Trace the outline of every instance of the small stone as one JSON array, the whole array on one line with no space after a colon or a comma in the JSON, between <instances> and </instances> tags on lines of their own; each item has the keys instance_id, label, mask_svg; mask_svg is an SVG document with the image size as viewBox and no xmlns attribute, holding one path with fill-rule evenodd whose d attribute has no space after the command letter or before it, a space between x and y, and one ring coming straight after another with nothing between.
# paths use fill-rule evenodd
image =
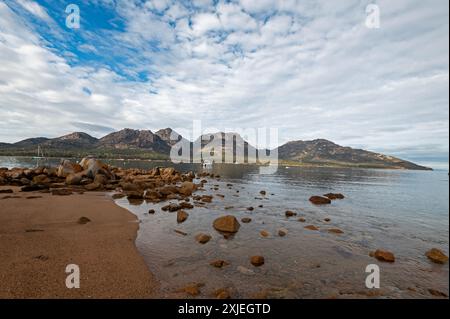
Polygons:
<instances>
[{"instance_id":1,"label":"small stone","mask_svg":"<svg viewBox=\"0 0 450 319\"><path fill-rule=\"evenodd\" d=\"M270 233L265 230L262 230L260 233L261 236L264 237L269 237L270 235Z\"/></svg>"},{"instance_id":2,"label":"small stone","mask_svg":"<svg viewBox=\"0 0 450 319\"><path fill-rule=\"evenodd\" d=\"M217 299L230 299L231 297L231 296L228 290L224 288L223 288L216 290L215 293L214 293Z\"/></svg>"},{"instance_id":3,"label":"small stone","mask_svg":"<svg viewBox=\"0 0 450 319\"><path fill-rule=\"evenodd\" d=\"M278 235L281 237L283 237L287 235L288 231L287 229L283 228L282 228L278 230Z\"/></svg>"},{"instance_id":4,"label":"small stone","mask_svg":"<svg viewBox=\"0 0 450 319\"><path fill-rule=\"evenodd\" d=\"M433 248L426 253L426 255L429 259L435 263L441 264L445 264L448 260L448 258L441 250L434 248Z\"/></svg>"},{"instance_id":5,"label":"small stone","mask_svg":"<svg viewBox=\"0 0 450 319\"><path fill-rule=\"evenodd\" d=\"M89 223L87 222L91 222L92 221L88 218L83 216L84 217L80 217L78 221L78 224L82 224L83 225Z\"/></svg>"},{"instance_id":6,"label":"small stone","mask_svg":"<svg viewBox=\"0 0 450 319\"><path fill-rule=\"evenodd\" d=\"M193 283L194 284L190 284L180 290L192 296L196 296L200 294L201 293L200 288L202 286L201 284Z\"/></svg>"},{"instance_id":7,"label":"small stone","mask_svg":"<svg viewBox=\"0 0 450 319\"><path fill-rule=\"evenodd\" d=\"M307 225L309 226L305 226L304 228L312 231L316 231L320 230L315 226L313 225Z\"/></svg>"},{"instance_id":8,"label":"small stone","mask_svg":"<svg viewBox=\"0 0 450 319\"><path fill-rule=\"evenodd\" d=\"M201 234L196 235L195 239L197 239L195 240L201 244L205 244L210 241L211 237L212 236L203 233L199 233Z\"/></svg>"},{"instance_id":9,"label":"small stone","mask_svg":"<svg viewBox=\"0 0 450 319\"><path fill-rule=\"evenodd\" d=\"M264 257L260 256L252 256L250 260L251 264L256 267L262 266L265 262Z\"/></svg>"},{"instance_id":10,"label":"small stone","mask_svg":"<svg viewBox=\"0 0 450 319\"><path fill-rule=\"evenodd\" d=\"M229 263L223 260L215 260L211 262L210 261L210 265L217 268L221 268L225 266L229 265Z\"/></svg>"},{"instance_id":11,"label":"small stone","mask_svg":"<svg viewBox=\"0 0 450 319\"><path fill-rule=\"evenodd\" d=\"M394 254L388 251L378 250L377 250L371 255L380 261L387 262L395 262L395 258Z\"/></svg>"},{"instance_id":12,"label":"small stone","mask_svg":"<svg viewBox=\"0 0 450 319\"><path fill-rule=\"evenodd\" d=\"M153 209L149 209L148 214L155 214L155 210Z\"/></svg>"},{"instance_id":13,"label":"small stone","mask_svg":"<svg viewBox=\"0 0 450 319\"><path fill-rule=\"evenodd\" d=\"M329 218L325 218L324 220L325 222L329 222L332 220Z\"/></svg>"},{"instance_id":14,"label":"small stone","mask_svg":"<svg viewBox=\"0 0 450 319\"><path fill-rule=\"evenodd\" d=\"M183 223L188 218L189 214L182 210L181 210L177 212L177 222L179 223Z\"/></svg>"},{"instance_id":15,"label":"small stone","mask_svg":"<svg viewBox=\"0 0 450 319\"><path fill-rule=\"evenodd\" d=\"M262 190L260 192L261 195L265 196L266 195L266 191Z\"/></svg>"},{"instance_id":16,"label":"small stone","mask_svg":"<svg viewBox=\"0 0 450 319\"><path fill-rule=\"evenodd\" d=\"M253 211L254 209L254 207L248 207L247 210L249 211Z\"/></svg>"},{"instance_id":17,"label":"small stone","mask_svg":"<svg viewBox=\"0 0 450 319\"><path fill-rule=\"evenodd\" d=\"M342 230L335 228L331 229L328 229L328 232L336 234L343 234L344 232Z\"/></svg>"},{"instance_id":18,"label":"small stone","mask_svg":"<svg viewBox=\"0 0 450 319\"><path fill-rule=\"evenodd\" d=\"M177 229L174 230L174 231L179 234L185 236L189 235L187 233Z\"/></svg>"},{"instance_id":19,"label":"small stone","mask_svg":"<svg viewBox=\"0 0 450 319\"><path fill-rule=\"evenodd\" d=\"M241 222L244 223L249 223L253 220L252 219L248 217L245 217L241 219Z\"/></svg>"},{"instance_id":20,"label":"small stone","mask_svg":"<svg viewBox=\"0 0 450 319\"><path fill-rule=\"evenodd\" d=\"M448 295L443 292L433 289L428 289L428 292L432 295L437 297L441 297L448 298Z\"/></svg>"},{"instance_id":21,"label":"small stone","mask_svg":"<svg viewBox=\"0 0 450 319\"><path fill-rule=\"evenodd\" d=\"M298 221L303 223L306 222L306 219L302 217L301 216L298 220Z\"/></svg>"},{"instance_id":22,"label":"small stone","mask_svg":"<svg viewBox=\"0 0 450 319\"><path fill-rule=\"evenodd\" d=\"M298 215L294 212L289 210L285 212L285 216L288 217L292 217Z\"/></svg>"}]
</instances>

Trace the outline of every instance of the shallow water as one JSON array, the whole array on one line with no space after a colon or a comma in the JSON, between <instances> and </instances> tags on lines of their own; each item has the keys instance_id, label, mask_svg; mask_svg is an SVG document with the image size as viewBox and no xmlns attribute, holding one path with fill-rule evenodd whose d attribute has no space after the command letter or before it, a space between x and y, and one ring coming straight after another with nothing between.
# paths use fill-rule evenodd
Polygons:
<instances>
[{"instance_id":1,"label":"shallow water","mask_svg":"<svg viewBox=\"0 0 450 319\"><path fill-rule=\"evenodd\" d=\"M370 297L393 298L431 298L428 288L448 293L449 266L430 263L424 255L433 246L449 253L449 188L447 171L427 172L415 171L280 167L275 175L260 175L258 167L235 165L215 166L212 172L221 176L220 180L209 179L202 194L214 194L213 202L189 211L189 218L183 224L177 224L176 213L163 212L160 208L168 203L131 205L127 199L116 200L119 205L128 209L139 217L140 227L136 243L146 262L160 284L160 288L154 297L186 297L176 290L192 282L204 284L200 298L211 298L216 289L228 288L234 298L265 297L274 298L365 298ZM243 217L253 218L250 224L241 224L239 232L228 241L211 227L215 218L228 214L236 216L239 220ZM378 264L381 271L381 289L375 291L365 288L366 270L367 264ZM341 192L347 197L326 206L314 206L308 200L310 196L324 194L328 192ZM396 262L392 264L382 263L368 256L369 252L377 249L390 250L396 255ZM171 165L168 163L152 163L145 161L111 161L115 166L146 168ZM31 166L32 160L21 158L0 158L0 166ZM211 234L212 240L204 245L197 244L194 237L200 232ZM249 260L252 255L265 256L265 265L257 268L251 265ZM214 259L225 259L230 265L220 269L208 265ZM184 171L202 169L197 165L176 165L177 169ZM299 216L287 219L283 213L287 210L294 210ZM328 233L328 228L340 228L345 234L339 235ZM287 229L288 233L284 238L277 235L279 227ZM305 225L316 225L320 231L304 230ZM259 233L263 229L272 235L268 238L262 238ZM187 236L179 235L173 230L182 230ZM148 209L155 209L155 215L148 215ZM266 190L267 196L260 196L260 190ZM305 217L306 223L299 222L298 217ZM255 207L255 211L246 211L249 206ZM330 218L331 222L325 222L323 218ZM212 186L219 185L217 192ZM226 210L229 205L235 208Z\"/></svg>"},{"instance_id":2,"label":"shallow water","mask_svg":"<svg viewBox=\"0 0 450 319\"><path fill-rule=\"evenodd\" d=\"M448 176L446 172L429 172L311 168L280 168L275 175L260 175L255 167L229 165L214 168L214 173L221 176L220 181L211 178L202 194L214 194L213 203L189 211L189 220L179 225L176 221L176 213L161 212L160 208L168 203L132 205L125 199L118 200L118 204L130 210L142 221L136 244L149 266L160 282L161 289L156 297L185 297L173 292L191 282L204 283L201 297L211 297L216 289L228 288L234 297L306 298L362 297L413 298L432 297L427 289L435 289L448 293L448 264L443 266L430 263L424 255L430 248L437 247L448 253L449 226L448 221ZM227 214L252 218L251 224L241 224L239 232L231 239L226 239L211 227L214 219ZM381 290L375 293L365 288L366 268L367 264L379 264L381 271ZM320 195L328 192L343 192L347 197L328 206L314 206L308 200L311 195ZM398 260L393 264L381 263L367 255L378 248L392 251ZM193 237L200 232L208 233L214 238L208 243L200 246ZM263 255L266 261L264 266L257 268L250 265L249 258L254 255ZM216 259L225 260L231 264L219 270L208 263ZM299 215L294 218L285 218L285 210L293 210ZM330 234L328 228L338 228L344 231L343 235ZM278 237L278 228L288 229L286 237ZM305 225L316 225L320 231L304 230ZM259 233L263 229L272 235L268 238L262 238ZM176 233L175 229L187 232L187 237ZM157 214L147 215L148 209L155 209ZM260 196L259 190L266 190L267 196ZM306 223L299 222L297 217L305 217ZM246 211L249 206L255 207L255 211ZM218 185L218 191L214 190L212 185ZM229 205L235 208L226 210Z\"/></svg>"}]
</instances>

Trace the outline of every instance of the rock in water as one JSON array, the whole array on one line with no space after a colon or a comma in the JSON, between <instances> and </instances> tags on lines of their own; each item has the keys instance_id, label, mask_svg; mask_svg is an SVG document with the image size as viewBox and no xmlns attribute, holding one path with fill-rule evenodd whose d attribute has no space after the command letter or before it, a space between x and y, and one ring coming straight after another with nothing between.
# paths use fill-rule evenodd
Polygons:
<instances>
[{"instance_id":1,"label":"rock in water","mask_svg":"<svg viewBox=\"0 0 450 319\"><path fill-rule=\"evenodd\" d=\"M234 216L228 215L216 219L213 223L213 227L218 231L228 233L235 233L239 230L240 226L239 222L238 221Z\"/></svg>"},{"instance_id":2,"label":"rock in water","mask_svg":"<svg viewBox=\"0 0 450 319\"><path fill-rule=\"evenodd\" d=\"M187 219L189 215L185 211L181 210L177 212L177 222L179 223L183 223L186 219L187 221Z\"/></svg>"},{"instance_id":3,"label":"rock in water","mask_svg":"<svg viewBox=\"0 0 450 319\"><path fill-rule=\"evenodd\" d=\"M338 193L329 193L322 196L329 198L330 200L343 199L346 197L342 194Z\"/></svg>"},{"instance_id":4,"label":"rock in water","mask_svg":"<svg viewBox=\"0 0 450 319\"><path fill-rule=\"evenodd\" d=\"M252 219L248 217L245 217L241 219L241 222L244 223L249 223L253 220Z\"/></svg>"},{"instance_id":5,"label":"rock in water","mask_svg":"<svg viewBox=\"0 0 450 319\"><path fill-rule=\"evenodd\" d=\"M199 233L201 234L196 235L195 239L197 239L195 240L201 244L205 244L210 241L211 237L212 236L203 233Z\"/></svg>"},{"instance_id":6,"label":"rock in water","mask_svg":"<svg viewBox=\"0 0 450 319\"><path fill-rule=\"evenodd\" d=\"M448 258L441 250L434 248L433 248L426 253L426 255L429 259L435 263L441 264L445 264L448 260Z\"/></svg>"},{"instance_id":7,"label":"rock in water","mask_svg":"<svg viewBox=\"0 0 450 319\"><path fill-rule=\"evenodd\" d=\"M288 231L288 230L284 228L280 228L278 231L278 235L281 237L283 237L287 235Z\"/></svg>"},{"instance_id":8,"label":"rock in water","mask_svg":"<svg viewBox=\"0 0 450 319\"><path fill-rule=\"evenodd\" d=\"M210 261L210 265L217 268L221 268L225 266L229 265L229 263L223 260L215 260L211 262Z\"/></svg>"},{"instance_id":9,"label":"rock in water","mask_svg":"<svg viewBox=\"0 0 450 319\"><path fill-rule=\"evenodd\" d=\"M331 228L333 229L328 229L328 232L336 234L341 234L345 233L341 230L337 228Z\"/></svg>"},{"instance_id":10,"label":"rock in water","mask_svg":"<svg viewBox=\"0 0 450 319\"><path fill-rule=\"evenodd\" d=\"M312 225L307 225L309 226L306 226L303 228L314 231L318 231L319 230L316 226Z\"/></svg>"},{"instance_id":11,"label":"rock in water","mask_svg":"<svg viewBox=\"0 0 450 319\"><path fill-rule=\"evenodd\" d=\"M330 204L331 202L331 200L329 198L320 196L313 196L309 199L313 204L317 205L321 205Z\"/></svg>"},{"instance_id":12,"label":"rock in water","mask_svg":"<svg viewBox=\"0 0 450 319\"><path fill-rule=\"evenodd\" d=\"M264 257L260 256L252 256L250 260L251 264L256 267L262 266L265 262Z\"/></svg>"},{"instance_id":13,"label":"rock in water","mask_svg":"<svg viewBox=\"0 0 450 319\"><path fill-rule=\"evenodd\" d=\"M374 257L380 261L387 262L395 262L395 258L394 254L388 251L378 250L375 251L375 252L371 254Z\"/></svg>"},{"instance_id":14,"label":"rock in water","mask_svg":"<svg viewBox=\"0 0 450 319\"><path fill-rule=\"evenodd\" d=\"M298 215L294 212L289 210L285 212L285 216L288 217L292 217Z\"/></svg>"},{"instance_id":15,"label":"rock in water","mask_svg":"<svg viewBox=\"0 0 450 319\"><path fill-rule=\"evenodd\" d=\"M260 233L261 236L264 237L269 237L270 235L270 233L265 230L262 230Z\"/></svg>"}]
</instances>

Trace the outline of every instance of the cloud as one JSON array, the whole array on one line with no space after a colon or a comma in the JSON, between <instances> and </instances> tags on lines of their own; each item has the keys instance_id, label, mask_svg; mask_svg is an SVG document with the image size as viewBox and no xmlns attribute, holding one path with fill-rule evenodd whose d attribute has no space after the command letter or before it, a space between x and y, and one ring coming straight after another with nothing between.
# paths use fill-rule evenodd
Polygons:
<instances>
[{"instance_id":1,"label":"cloud","mask_svg":"<svg viewBox=\"0 0 450 319\"><path fill-rule=\"evenodd\" d=\"M52 21L46 10L42 7L36 2L31 0L17 0L18 5L19 4L26 10L30 13L39 18L43 20L48 22Z\"/></svg>"},{"instance_id":2,"label":"cloud","mask_svg":"<svg viewBox=\"0 0 450 319\"><path fill-rule=\"evenodd\" d=\"M418 0L378 1L381 11L381 29L365 28L365 6L370 1L324 1L272 0L242 1L150 1L146 2L118 1L107 7L121 24L120 28L94 28L80 31L76 47L79 51L95 53L95 60L84 60L62 40L65 50L58 50L42 40L42 32L32 27L26 17L0 2L0 116L4 119L0 124L0 139L7 142L35 135L59 136L74 126L94 134L101 133L93 124L111 128L134 127L154 130L163 127L190 127L193 120L201 119L204 125L218 128L279 127L280 143L296 139L327 138L340 144L364 148L410 159L440 158L448 162L448 81L448 5L437 1L426 3ZM83 127L73 123L90 123Z\"/></svg>"}]
</instances>

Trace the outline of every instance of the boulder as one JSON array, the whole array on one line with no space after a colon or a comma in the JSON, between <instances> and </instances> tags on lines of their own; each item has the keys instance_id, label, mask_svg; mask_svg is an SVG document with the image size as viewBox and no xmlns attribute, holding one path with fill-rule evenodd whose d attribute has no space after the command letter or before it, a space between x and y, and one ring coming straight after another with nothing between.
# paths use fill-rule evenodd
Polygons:
<instances>
[{"instance_id":1,"label":"boulder","mask_svg":"<svg viewBox=\"0 0 450 319\"><path fill-rule=\"evenodd\" d=\"M39 174L41 175L34 176L32 181L34 184L43 185L49 184L51 182L50 178L47 175L43 174Z\"/></svg>"},{"instance_id":2,"label":"boulder","mask_svg":"<svg viewBox=\"0 0 450 319\"><path fill-rule=\"evenodd\" d=\"M78 185L80 184L83 177L83 174L81 173L72 173L68 175L67 174L66 180L66 184L69 185Z\"/></svg>"},{"instance_id":3,"label":"boulder","mask_svg":"<svg viewBox=\"0 0 450 319\"><path fill-rule=\"evenodd\" d=\"M73 163L68 160L63 160L59 166L58 167L57 172L57 176L60 177L67 177L67 175L80 172L84 169L83 168L81 165L74 163Z\"/></svg>"},{"instance_id":4,"label":"boulder","mask_svg":"<svg viewBox=\"0 0 450 319\"><path fill-rule=\"evenodd\" d=\"M375 252L370 254L373 258L374 257L380 261L393 263L394 261L395 263L395 258L394 254L388 251L380 250L376 250Z\"/></svg>"},{"instance_id":5,"label":"boulder","mask_svg":"<svg viewBox=\"0 0 450 319\"><path fill-rule=\"evenodd\" d=\"M108 165L92 157L86 157L81 160L79 165L81 166L85 175L93 179L94 179L97 174L101 174L106 176L108 179L112 179L113 175L110 170Z\"/></svg>"},{"instance_id":6,"label":"boulder","mask_svg":"<svg viewBox=\"0 0 450 319\"><path fill-rule=\"evenodd\" d=\"M258 267L264 265L265 261L264 257L262 256L252 256L250 260L251 264L256 267Z\"/></svg>"},{"instance_id":7,"label":"boulder","mask_svg":"<svg viewBox=\"0 0 450 319\"><path fill-rule=\"evenodd\" d=\"M221 217L220 217L213 221L213 227L218 231L228 233L235 233L239 230L240 226L239 222L238 221L234 216L229 215Z\"/></svg>"},{"instance_id":8,"label":"boulder","mask_svg":"<svg viewBox=\"0 0 450 319\"><path fill-rule=\"evenodd\" d=\"M441 250L434 248L430 250L424 254L432 261L435 263L441 264L445 264L448 260L448 258Z\"/></svg>"},{"instance_id":9,"label":"boulder","mask_svg":"<svg viewBox=\"0 0 450 319\"><path fill-rule=\"evenodd\" d=\"M331 202L331 200L329 198L320 196L313 196L309 199L313 204L317 205L321 205L330 204Z\"/></svg>"},{"instance_id":10,"label":"boulder","mask_svg":"<svg viewBox=\"0 0 450 319\"><path fill-rule=\"evenodd\" d=\"M179 223L183 223L188 218L189 214L182 210L181 210L177 212L177 222Z\"/></svg>"},{"instance_id":11,"label":"boulder","mask_svg":"<svg viewBox=\"0 0 450 319\"><path fill-rule=\"evenodd\" d=\"M196 185L193 183L189 181L186 181L182 183L179 189L179 193L183 195L188 196L192 195L192 194L195 190L196 189Z\"/></svg>"},{"instance_id":12,"label":"boulder","mask_svg":"<svg viewBox=\"0 0 450 319\"><path fill-rule=\"evenodd\" d=\"M94 183L97 183L103 185L107 184L109 179L108 177L102 174L97 174L94 179Z\"/></svg>"},{"instance_id":13,"label":"boulder","mask_svg":"<svg viewBox=\"0 0 450 319\"><path fill-rule=\"evenodd\" d=\"M211 237L210 235L202 233L198 234L197 234L195 238L197 242L201 244L205 244L210 241Z\"/></svg>"}]
</instances>

